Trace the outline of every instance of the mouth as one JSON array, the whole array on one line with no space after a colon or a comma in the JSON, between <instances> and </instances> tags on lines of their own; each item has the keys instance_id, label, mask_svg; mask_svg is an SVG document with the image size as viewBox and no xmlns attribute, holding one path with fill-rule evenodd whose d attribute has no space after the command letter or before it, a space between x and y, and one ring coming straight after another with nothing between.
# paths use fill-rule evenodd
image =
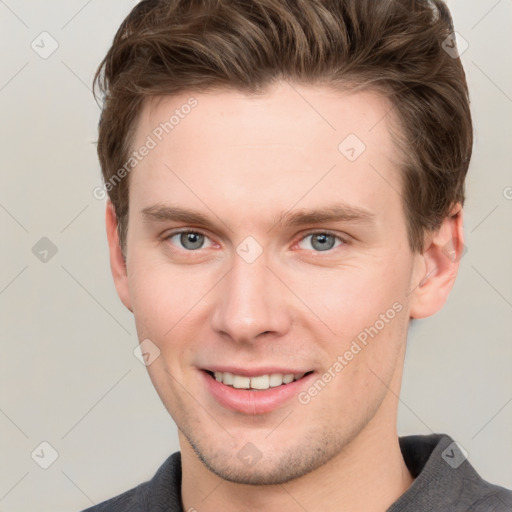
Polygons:
<instances>
[{"instance_id":1,"label":"mouth","mask_svg":"<svg viewBox=\"0 0 512 512\"><path fill-rule=\"evenodd\" d=\"M303 372L298 369L282 368L261 368L257 370L247 370L240 368L217 367L217 368L199 370L199 374L207 392L217 404L226 409L247 415L259 415L269 413L288 405L292 404L302 390L311 385L315 378L316 372L312 371Z\"/></svg>"},{"instance_id":2,"label":"mouth","mask_svg":"<svg viewBox=\"0 0 512 512\"><path fill-rule=\"evenodd\" d=\"M283 387L300 380L310 375L314 371L310 371L303 373L270 373L251 376L245 375L241 375L230 372L203 370L211 378L224 385L235 389L255 391L265 391L274 388Z\"/></svg>"}]
</instances>

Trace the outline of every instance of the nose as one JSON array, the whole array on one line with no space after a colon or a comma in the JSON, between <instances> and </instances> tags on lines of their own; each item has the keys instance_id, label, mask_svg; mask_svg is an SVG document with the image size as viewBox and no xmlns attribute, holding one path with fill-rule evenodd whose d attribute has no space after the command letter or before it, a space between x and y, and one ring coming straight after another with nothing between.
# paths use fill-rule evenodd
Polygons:
<instances>
[{"instance_id":1,"label":"nose","mask_svg":"<svg viewBox=\"0 0 512 512\"><path fill-rule=\"evenodd\" d=\"M291 307L285 302L291 298L287 296L285 287L268 267L266 258L262 255L254 262L248 263L235 254L232 268L216 288L216 300L211 319L211 325L214 331L238 343L250 343L262 338L262 334L273 335L277 337L287 334L291 324Z\"/></svg>"}]
</instances>

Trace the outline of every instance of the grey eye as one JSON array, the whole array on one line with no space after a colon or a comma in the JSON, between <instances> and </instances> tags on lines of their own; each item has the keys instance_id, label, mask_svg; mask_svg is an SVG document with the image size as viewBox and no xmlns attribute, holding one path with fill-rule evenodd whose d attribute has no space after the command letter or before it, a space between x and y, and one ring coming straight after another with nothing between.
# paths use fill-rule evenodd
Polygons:
<instances>
[{"instance_id":1,"label":"grey eye","mask_svg":"<svg viewBox=\"0 0 512 512\"><path fill-rule=\"evenodd\" d=\"M186 231L182 231L169 236L169 240L175 245L181 246L184 249L192 251L203 248L207 239L206 236L198 232ZM172 241L178 237L179 242Z\"/></svg>"},{"instance_id":2,"label":"grey eye","mask_svg":"<svg viewBox=\"0 0 512 512\"><path fill-rule=\"evenodd\" d=\"M312 236L312 245L315 249L320 251L329 250L333 248L335 243L335 239L332 235L324 234L316 234Z\"/></svg>"},{"instance_id":3,"label":"grey eye","mask_svg":"<svg viewBox=\"0 0 512 512\"><path fill-rule=\"evenodd\" d=\"M301 240L300 244L306 243L307 240L310 240L309 247L301 247L309 250L312 249L318 252L324 252L333 249L336 245L337 239L339 246L342 242L341 238L331 234L327 233L313 233L306 236Z\"/></svg>"}]
</instances>

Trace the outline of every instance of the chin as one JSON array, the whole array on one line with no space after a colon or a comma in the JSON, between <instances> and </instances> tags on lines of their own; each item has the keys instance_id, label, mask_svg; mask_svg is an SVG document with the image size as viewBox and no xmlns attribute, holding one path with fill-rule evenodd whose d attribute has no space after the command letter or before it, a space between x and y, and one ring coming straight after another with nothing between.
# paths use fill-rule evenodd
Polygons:
<instances>
[{"instance_id":1,"label":"chin","mask_svg":"<svg viewBox=\"0 0 512 512\"><path fill-rule=\"evenodd\" d=\"M326 444L321 447L314 448L310 445L307 450L289 446L284 453L279 453L275 450L269 450L272 454L271 459L250 443L246 443L243 448L234 452L227 448L223 450L214 450L197 445L189 439L189 443L197 456L208 470L224 480L243 485L280 485L297 479L313 471L328 462L335 454L332 444ZM243 457L250 453L253 457L251 463L245 462Z\"/></svg>"}]
</instances>

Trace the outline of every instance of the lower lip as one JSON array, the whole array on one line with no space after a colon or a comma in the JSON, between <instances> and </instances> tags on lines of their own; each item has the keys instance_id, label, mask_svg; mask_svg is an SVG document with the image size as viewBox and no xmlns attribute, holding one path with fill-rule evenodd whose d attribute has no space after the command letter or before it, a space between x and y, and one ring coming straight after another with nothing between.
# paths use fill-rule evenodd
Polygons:
<instances>
[{"instance_id":1,"label":"lower lip","mask_svg":"<svg viewBox=\"0 0 512 512\"><path fill-rule=\"evenodd\" d=\"M314 372L298 380L288 384L275 387L264 390L259 390L237 389L219 382L205 371L201 370L200 372L209 391L222 406L235 411L250 415L264 414L272 411L283 405L294 397L299 393L300 389L306 386L314 376Z\"/></svg>"}]
</instances>

